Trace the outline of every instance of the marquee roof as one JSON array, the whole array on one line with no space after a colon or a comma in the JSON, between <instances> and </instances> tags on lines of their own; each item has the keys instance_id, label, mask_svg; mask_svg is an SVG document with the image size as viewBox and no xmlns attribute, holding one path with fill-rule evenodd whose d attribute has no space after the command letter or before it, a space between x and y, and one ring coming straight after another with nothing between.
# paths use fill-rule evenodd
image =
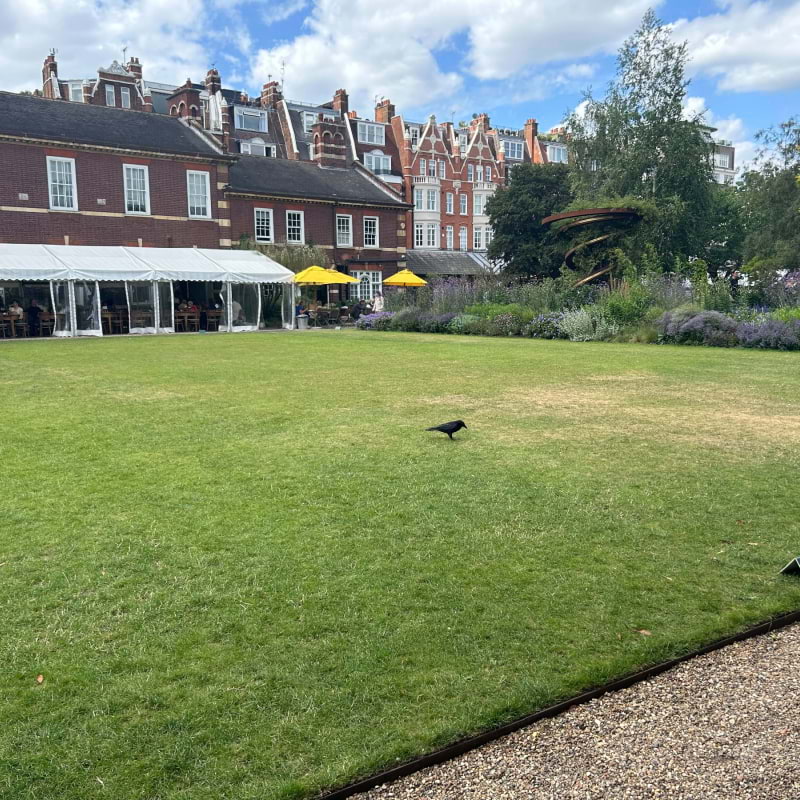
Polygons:
<instances>
[{"instance_id":1,"label":"marquee roof","mask_svg":"<svg viewBox=\"0 0 800 800\"><path fill-rule=\"evenodd\" d=\"M214 281L238 283L284 283L292 281L293 273L274 260L255 250L220 250L193 248L151 248L18 244L0 244L0 280L75 280L120 281L176 280L191 281Z\"/></svg>"}]
</instances>

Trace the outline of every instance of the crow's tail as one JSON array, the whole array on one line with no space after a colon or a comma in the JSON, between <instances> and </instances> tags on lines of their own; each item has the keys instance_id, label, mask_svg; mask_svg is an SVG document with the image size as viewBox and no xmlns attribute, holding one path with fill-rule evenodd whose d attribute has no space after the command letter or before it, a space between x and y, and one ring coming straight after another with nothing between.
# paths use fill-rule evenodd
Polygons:
<instances>
[{"instance_id":1,"label":"crow's tail","mask_svg":"<svg viewBox=\"0 0 800 800\"><path fill-rule=\"evenodd\" d=\"M428 431L438 431L439 429L439 428L435 426L433 427L431 427L424 430Z\"/></svg>"}]
</instances>

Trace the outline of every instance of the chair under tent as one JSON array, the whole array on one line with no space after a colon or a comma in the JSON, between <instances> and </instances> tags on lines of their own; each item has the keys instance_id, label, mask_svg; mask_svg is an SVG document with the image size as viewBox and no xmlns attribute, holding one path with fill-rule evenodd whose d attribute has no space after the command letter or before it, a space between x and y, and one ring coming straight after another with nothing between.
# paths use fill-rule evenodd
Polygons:
<instances>
[{"instance_id":1,"label":"chair under tent","mask_svg":"<svg viewBox=\"0 0 800 800\"><path fill-rule=\"evenodd\" d=\"M282 327L294 327L293 303L295 288L292 282L293 272L256 250L218 250L195 248L154 248L13 244L0 244L0 283L13 282L48 286L49 305L54 319L52 335L57 337L90 336L125 332L145 334L172 333L177 329L200 330L194 318L188 319L176 309L175 286L203 297L209 304L202 314L209 320L206 329L232 332L253 331L265 327L261 309L266 288L276 297ZM119 310L111 320L103 296Z\"/></svg>"}]
</instances>

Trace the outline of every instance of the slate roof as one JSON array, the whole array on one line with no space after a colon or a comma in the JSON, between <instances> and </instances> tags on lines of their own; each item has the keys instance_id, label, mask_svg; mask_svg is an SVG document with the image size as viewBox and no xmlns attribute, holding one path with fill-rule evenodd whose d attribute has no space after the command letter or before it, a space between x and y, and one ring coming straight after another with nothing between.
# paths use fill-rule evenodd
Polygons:
<instances>
[{"instance_id":1,"label":"slate roof","mask_svg":"<svg viewBox=\"0 0 800 800\"><path fill-rule=\"evenodd\" d=\"M407 204L399 198L394 198L390 190L385 190L376 185L355 167L341 168L321 168L315 163L256 156L243 155L230 169L230 189L237 192L295 198L330 200L376 206L407 208Z\"/></svg>"},{"instance_id":2,"label":"slate roof","mask_svg":"<svg viewBox=\"0 0 800 800\"><path fill-rule=\"evenodd\" d=\"M199 134L175 118L152 112L142 112L64 101L18 95L10 92L0 92L0 134L73 143L214 158L228 158L217 151Z\"/></svg>"},{"instance_id":3,"label":"slate roof","mask_svg":"<svg viewBox=\"0 0 800 800\"><path fill-rule=\"evenodd\" d=\"M411 250L406 252L407 268L416 274L427 275L479 275L491 270L491 265L485 257L477 253L461 251Z\"/></svg>"}]
</instances>

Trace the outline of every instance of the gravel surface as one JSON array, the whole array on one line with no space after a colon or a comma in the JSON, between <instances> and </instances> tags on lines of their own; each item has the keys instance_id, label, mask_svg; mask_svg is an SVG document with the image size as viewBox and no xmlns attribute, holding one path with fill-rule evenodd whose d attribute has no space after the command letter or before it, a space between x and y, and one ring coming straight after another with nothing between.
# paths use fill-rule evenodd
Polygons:
<instances>
[{"instance_id":1,"label":"gravel surface","mask_svg":"<svg viewBox=\"0 0 800 800\"><path fill-rule=\"evenodd\" d=\"M356 796L361 800L447 800L599 799L706 800L710 798L776 800L800 799L800 624L748 640L691 660L650 680L590 702L551 719L547 719L450 761Z\"/></svg>"}]
</instances>

